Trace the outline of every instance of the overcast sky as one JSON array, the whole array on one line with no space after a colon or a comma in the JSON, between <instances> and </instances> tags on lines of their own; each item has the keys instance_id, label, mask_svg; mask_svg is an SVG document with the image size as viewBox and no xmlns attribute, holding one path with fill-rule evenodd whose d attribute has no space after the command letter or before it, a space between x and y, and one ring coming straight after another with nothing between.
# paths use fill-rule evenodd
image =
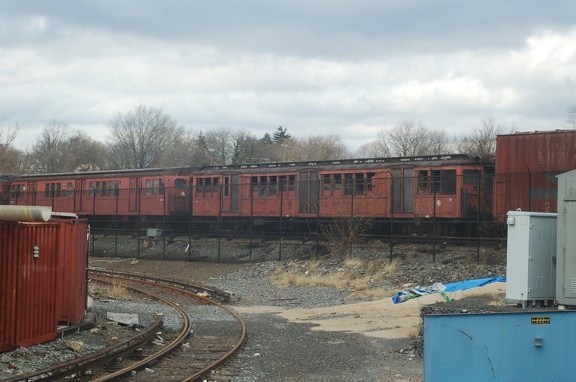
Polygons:
<instances>
[{"instance_id":1,"label":"overcast sky","mask_svg":"<svg viewBox=\"0 0 576 382\"><path fill-rule=\"evenodd\" d=\"M162 109L194 133L217 128L245 129L260 137L282 125L294 136L339 134L351 150L376 139L378 133L405 119L417 119L432 129L444 129L452 136L467 133L487 117L522 131L566 128L567 108L576 101L576 1L403 0L320 0L312 1L218 0L202 1L180 0L53 0L49 1L1 0L0 5L0 120L21 125L16 147L29 150L49 120L63 121L103 142L109 120L140 105Z\"/></svg>"}]
</instances>

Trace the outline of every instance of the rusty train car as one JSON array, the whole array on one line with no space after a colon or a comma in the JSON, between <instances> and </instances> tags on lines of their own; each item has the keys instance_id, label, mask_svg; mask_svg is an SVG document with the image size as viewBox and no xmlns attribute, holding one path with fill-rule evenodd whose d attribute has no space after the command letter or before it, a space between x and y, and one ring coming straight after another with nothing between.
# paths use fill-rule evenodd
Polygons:
<instances>
[{"instance_id":1,"label":"rusty train car","mask_svg":"<svg viewBox=\"0 0 576 382\"><path fill-rule=\"evenodd\" d=\"M9 204L16 205L49 206L55 211L76 213L78 216L90 219L119 219L123 221L146 220L151 217L172 216L188 216L189 205L188 200L189 182L193 169L189 167L137 170L122 170L48 174L24 175L15 178L10 182Z\"/></svg>"},{"instance_id":2,"label":"rusty train car","mask_svg":"<svg viewBox=\"0 0 576 382\"><path fill-rule=\"evenodd\" d=\"M63 174L25 175L15 178L10 184L9 203L16 205L35 205L50 206L56 211L71 212L94 221L124 224L138 222L148 225L187 222L208 227L225 224L227 229L237 231L279 223L301 229L313 221L352 218L368 218L381 223L395 222L401 228L402 222L427 221L444 222L447 231L456 222L492 219L494 162L492 157L481 158L458 154L454 155L390 158L352 159L328 161L193 167L139 170L103 171Z\"/></svg>"}]
</instances>

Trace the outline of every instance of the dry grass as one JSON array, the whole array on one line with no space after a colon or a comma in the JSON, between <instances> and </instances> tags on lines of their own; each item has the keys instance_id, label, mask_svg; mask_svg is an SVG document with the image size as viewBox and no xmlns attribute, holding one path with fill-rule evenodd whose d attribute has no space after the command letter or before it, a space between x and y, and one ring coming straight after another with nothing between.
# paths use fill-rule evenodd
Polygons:
<instances>
[{"instance_id":1,"label":"dry grass","mask_svg":"<svg viewBox=\"0 0 576 382\"><path fill-rule=\"evenodd\" d=\"M415 327L414 327L409 331L408 336L409 339L414 340L420 337L420 328L421 327L417 326Z\"/></svg>"},{"instance_id":2,"label":"dry grass","mask_svg":"<svg viewBox=\"0 0 576 382\"><path fill-rule=\"evenodd\" d=\"M363 260L356 258L346 258L339 268L332 268L325 262L319 260L308 262L305 266L300 263L290 263L288 269L277 270L272 278L273 282L284 287L292 286L327 287L350 290L351 292L348 298L369 299L377 299L390 296L392 292L381 286L387 275L393 274L401 263L397 259L390 261L382 259L374 260Z\"/></svg>"},{"instance_id":3,"label":"dry grass","mask_svg":"<svg viewBox=\"0 0 576 382\"><path fill-rule=\"evenodd\" d=\"M96 283L91 283L89 286L89 294L96 297L113 299L120 300L131 300L133 296L130 290L123 283L115 280L112 284Z\"/></svg>"}]
</instances>

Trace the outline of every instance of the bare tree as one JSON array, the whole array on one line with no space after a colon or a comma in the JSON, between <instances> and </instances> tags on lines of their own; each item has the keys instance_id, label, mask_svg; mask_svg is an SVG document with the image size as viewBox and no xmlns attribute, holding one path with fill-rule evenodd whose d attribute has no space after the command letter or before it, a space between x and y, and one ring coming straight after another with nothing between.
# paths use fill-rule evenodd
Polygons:
<instances>
[{"instance_id":1,"label":"bare tree","mask_svg":"<svg viewBox=\"0 0 576 382\"><path fill-rule=\"evenodd\" d=\"M206 138L201 131L197 136L188 131L180 140L165 150L162 154L159 164L162 167L177 167L186 166L199 167L214 164L214 160L208 147L207 148Z\"/></svg>"},{"instance_id":2,"label":"bare tree","mask_svg":"<svg viewBox=\"0 0 576 382\"><path fill-rule=\"evenodd\" d=\"M413 156L443 154L450 149L450 142L446 134L443 130L429 130L421 121L411 120L403 120L395 125L388 133L386 143L390 150L390 154L394 156Z\"/></svg>"},{"instance_id":3,"label":"bare tree","mask_svg":"<svg viewBox=\"0 0 576 382\"><path fill-rule=\"evenodd\" d=\"M304 138L294 138L287 141L286 154L286 160L293 161L324 160L339 159L346 158L349 154L348 150L341 137L336 135L327 135L325 136L312 136Z\"/></svg>"},{"instance_id":4,"label":"bare tree","mask_svg":"<svg viewBox=\"0 0 576 382\"><path fill-rule=\"evenodd\" d=\"M211 165L220 165L229 164L233 155L233 142L232 131L228 128L218 128L220 129L209 131L205 136L205 144L209 155L211 159Z\"/></svg>"},{"instance_id":5,"label":"bare tree","mask_svg":"<svg viewBox=\"0 0 576 382\"><path fill-rule=\"evenodd\" d=\"M160 109L139 105L132 112L120 113L113 119L109 121L109 128L110 136L107 142L110 163L115 168L123 169L138 168L149 168L157 165L164 150L171 146L180 140L184 134L184 128L178 125L174 119Z\"/></svg>"},{"instance_id":6,"label":"bare tree","mask_svg":"<svg viewBox=\"0 0 576 382\"><path fill-rule=\"evenodd\" d=\"M571 128L576 129L576 103L573 103L568 109L568 123Z\"/></svg>"},{"instance_id":7,"label":"bare tree","mask_svg":"<svg viewBox=\"0 0 576 382\"><path fill-rule=\"evenodd\" d=\"M86 134L78 130L72 130L64 144L65 150L61 165L61 170L66 171L91 171L105 169L108 167L107 160L107 154L105 145L91 138Z\"/></svg>"},{"instance_id":8,"label":"bare tree","mask_svg":"<svg viewBox=\"0 0 576 382\"><path fill-rule=\"evenodd\" d=\"M0 122L0 173L6 173L15 172L17 163L14 161L15 157L15 149L11 146L16 137L19 130L19 126L18 123L11 125L3 119Z\"/></svg>"},{"instance_id":9,"label":"bare tree","mask_svg":"<svg viewBox=\"0 0 576 382\"><path fill-rule=\"evenodd\" d=\"M479 125L473 128L473 130L468 134L463 136L458 143L458 151L462 153L478 155L494 155L496 152L496 139L498 135L514 132L514 127L510 128L500 124L497 124L492 118L488 118L481 121Z\"/></svg>"},{"instance_id":10,"label":"bare tree","mask_svg":"<svg viewBox=\"0 0 576 382\"><path fill-rule=\"evenodd\" d=\"M51 120L43 129L37 142L33 145L32 154L34 158L34 162L32 166L32 171L39 173L49 173L62 172L62 163L65 151L65 143L68 138L69 128L67 123L55 120Z\"/></svg>"},{"instance_id":11,"label":"bare tree","mask_svg":"<svg viewBox=\"0 0 576 382\"><path fill-rule=\"evenodd\" d=\"M388 157L390 156L390 151L386 142L387 139L383 131L378 132L378 139L363 145L357 150L356 154L361 157L369 158Z\"/></svg>"},{"instance_id":12,"label":"bare tree","mask_svg":"<svg viewBox=\"0 0 576 382\"><path fill-rule=\"evenodd\" d=\"M101 143L92 139L86 134L78 130L70 129L66 123L54 120L52 120L44 127L38 140L34 145L29 159L24 158L22 165L25 172L31 171L38 173L50 173L80 171L99 169L103 169L107 167L105 146Z\"/></svg>"}]
</instances>

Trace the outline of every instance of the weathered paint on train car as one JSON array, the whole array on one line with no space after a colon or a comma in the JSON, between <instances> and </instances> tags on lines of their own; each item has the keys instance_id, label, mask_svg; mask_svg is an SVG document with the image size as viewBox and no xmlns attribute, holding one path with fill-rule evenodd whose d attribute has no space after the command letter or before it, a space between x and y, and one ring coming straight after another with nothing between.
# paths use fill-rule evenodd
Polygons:
<instances>
[{"instance_id":1,"label":"weathered paint on train car","mask_svg":"<svg viewBox=\"0 0 576 382\"><path fill-rule=\"evenodd\" d=\"M528 132L497 136L496 167L496 174L494 194L494 215L497 220L505 221L507 211L516 210L557 213L557 182L556 175L576 168L576 130L558 130L554 131Z\"/></svg>"},{"instance_id":2,"label":"weathered paint on train car","mask_svg":"<svg viewBox=\"0 0 576 382\"><path fill-rule=\"evenodd\" d=\"M57 265L57 250L58 224L49 223L0 223L0 254L2 265L0 269L0 350L5 351L53 340L57 337L56 306L56 293L55 284Z\"/></svg>"},{"instance_id":3,"label":"weathered paint on train car","mask_svg":"<svg viewBox=\"0 0 576 382\"><path fill-rule=\"evenodd\" d=\"M87 238L88 224L86 220L80 219L54 219L50 221L59 224L58 251L58 260L56 280L55 286L57 295L56 302L56 319L63 324L72 325L80 323L84 317L86 311L87 297L87 267L88 263L87 256Z\"/></svg>"}]
</instances>

